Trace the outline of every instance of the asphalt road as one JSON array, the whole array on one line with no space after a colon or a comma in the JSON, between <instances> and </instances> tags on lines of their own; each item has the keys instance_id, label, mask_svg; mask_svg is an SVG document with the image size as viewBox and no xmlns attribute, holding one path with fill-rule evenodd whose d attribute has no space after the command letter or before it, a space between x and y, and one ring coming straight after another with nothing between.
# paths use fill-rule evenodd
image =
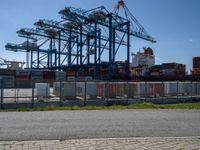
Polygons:
<instances>
[{"instance_id":1,"label":"asphalt road","mask_svg":"<svg viewBox=\"0 0 200 150\"><path fill-rule=\"evenodd\" d=\"M102 138L112 138L135 137L171 137L194 136L200 136L200 110L117 110L115 111L66 111L32 112L0 112L0 141L15 140L19 141L24 140L65 140L69 139Z\"/></svg>"}]
</instances>

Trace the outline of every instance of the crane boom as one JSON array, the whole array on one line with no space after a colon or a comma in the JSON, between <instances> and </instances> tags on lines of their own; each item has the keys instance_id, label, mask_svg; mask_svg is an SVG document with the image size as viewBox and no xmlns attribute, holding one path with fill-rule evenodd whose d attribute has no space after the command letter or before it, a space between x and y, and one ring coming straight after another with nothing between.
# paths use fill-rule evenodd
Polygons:
<instances>
[{"instance_id":1,"label":"crane boom","mask_svg":"<svg viewBox=\"0 0 200 150\"><path fill-rule=\"evenodd\" d=\"M151 37L145 29L136 18L130 11L126 5L124 1L125 0L119 0L118 3L111 12L112 13L116 15L117 17L118 15L120 7L121 8L123 8L125 15L127 19L128 20L130 21L131 29L130 34L139 38L150 41L153 43L157 42L156 41L155 38Z\"/></svg>"}]
</instances>

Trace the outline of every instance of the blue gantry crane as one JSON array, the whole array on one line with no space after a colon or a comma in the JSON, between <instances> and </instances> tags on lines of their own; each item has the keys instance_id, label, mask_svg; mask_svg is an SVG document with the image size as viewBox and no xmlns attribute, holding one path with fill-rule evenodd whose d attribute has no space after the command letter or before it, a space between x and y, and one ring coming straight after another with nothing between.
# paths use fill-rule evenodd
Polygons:
<instances>
[{"instance_id":1,"label":"blue gantry crane","mask_svg":"<svg viewBox=\"0 0 200 150\"><path fill-rule=\"evenodd\" d=\"M123 61L125 70L124 77L129 78L130 54L130 40L131 36L143 39L154 43L156 40L148 34L144 27L139 22L131 13L123 0L120 0L113 10L109 11L103 6L88 10L85 10L80 8L66 7L59 12L61 19L60 21L41 19L34 23L35 28L31 29L25 28L21 29L16 33L21 37L26 38L26 42L22 44L12 44L8 43L6 46L6 50L19 51L23 51L27 53L27 58L30 53L31 60L27 59L27 63L30 62L30 68L44 68L67 71L68 70L73 69L77 71L77 75L92 75L94 79L102 79L101 70L106 68L108 71L107 79L111 79L116 74L115 71L117 64L116 56L120 54L120 49L126 49L127 58ZM120 16L119 11L122 7L125 13L125 17ZM82 73L86 71L86 74Z\"/></svg>"}]
</instances>

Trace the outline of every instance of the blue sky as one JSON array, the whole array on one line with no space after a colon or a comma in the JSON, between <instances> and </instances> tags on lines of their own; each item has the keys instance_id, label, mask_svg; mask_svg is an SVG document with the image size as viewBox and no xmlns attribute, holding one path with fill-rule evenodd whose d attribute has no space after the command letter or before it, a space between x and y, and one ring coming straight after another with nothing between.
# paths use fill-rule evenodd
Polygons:
<instances>
[{"instance_id":1,"label":"blue sky","mask_svg":"<svg viewBox=\"0 0 200 150\"><path fill-rule=\"evenodd\" d=\"M156 63L159 64L165 62L176 62L186 64L189 71L192 67L192 57L196 56L200 56L200 8L200 0L125 0L128 7L133 14L145 28L149 34L156 38L157 43L153 44L136 38L131 39L132 46L131 48L131 52L136 52L144 46L149 46L153 48L156 56ZM54 0L2 0L0 4L0 56L8 60L20 60L25 61L25 53L17 53L6 51L4 47L7 42L16 43L22 43L24 39L17 37L16 31L24 27L34 27L33 23L40 19L48 19L61 20L58 11L62 9L66 6L72 6L74 7L88 9L103 5L110 10L117 4L117 0Z\"/></svg>"}]
</instances>

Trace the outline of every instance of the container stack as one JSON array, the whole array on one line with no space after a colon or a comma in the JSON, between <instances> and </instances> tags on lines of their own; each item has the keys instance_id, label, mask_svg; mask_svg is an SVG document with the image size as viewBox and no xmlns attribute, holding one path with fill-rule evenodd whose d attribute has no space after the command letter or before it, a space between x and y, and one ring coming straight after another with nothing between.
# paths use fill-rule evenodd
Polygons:
<instances>
[{"instance_id":1,"label":"container stack","mask_svg":"<svg viewBox=\"0 0 200 150\"><path fill-rule=\"evenodd\" d=\"M30 75L30 71L28 70L16 70L16 87L19 88L30 88L31 86Z\"/></svg>"},{"instance_id":2,"label":"container stack","mask_svg":"<svg viewBox=\"0 0 200 150\"><path fill-rule=\"evenodd\" d=\"M43 81L43 72L40 70L30 70L31 82L38 83L42 83Z\"/></svg>"},{"instance_id":3,"label":"container stack","mask_svg":"<svg viewBox=\"0 0 200 150\"><path fill-rule=\"evenodd\" d=\"M1 79L3 83L2 88L14 88L15 86L15 71L14 70L0 69L0 79Z\"/></svg>"},{"instance_id":4,"label":"container stack","mask_svg":"<svg viewBox=\"0 0 200 150\"><path fill-rule=\"evenodd\" d=\"M185 71L186 73L185 69L186 71L185 65L176 63L163 63L162 66L162 72L164 76L185 76Z\"/></svg>"},{"instance_id":5,"label":"container stack","mask_svg":"<svg viewBox=\"0 0 200 150\"><path fill-rule=\"evenodd\" d=\"M200 76L200 57L194 57L193 60L193 70L192 74L195 76Z\"/></svg>"},{"instance_id":6,"label":"container stack","mask_svg":"<svg viewBox=\"0 0 200 150\"><path fill-rule=\"evenodd\" d=\"M150 76L153 76L154 77L162 75L162 66L160 65L154 65L156 66L152 66L150 69Z\"/></svg>"},{"instance_id":7,"label":"container stack","mask_svg":"<svg viewBox=\"0 0 200 150\"><path fill-rule=\"evenodd\" d=\"M49 83L51 87L52 85L53 87L53 83L55 79L55 71L47 70L43 70L43 80L45 83Z\"/></svg>"},{"instance_id":8,"label":"container stack","mask_svg":"<svg viewBox=\"0 0 200 150\"><path fill-rule=\"evenodd\" d=\"M66 81L65 72L59 71L57 71L55 72L56 82L62 82Z\"/></svg>"}]
</instances>

